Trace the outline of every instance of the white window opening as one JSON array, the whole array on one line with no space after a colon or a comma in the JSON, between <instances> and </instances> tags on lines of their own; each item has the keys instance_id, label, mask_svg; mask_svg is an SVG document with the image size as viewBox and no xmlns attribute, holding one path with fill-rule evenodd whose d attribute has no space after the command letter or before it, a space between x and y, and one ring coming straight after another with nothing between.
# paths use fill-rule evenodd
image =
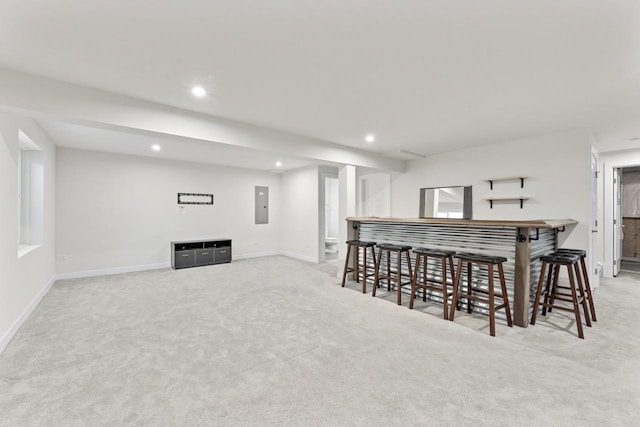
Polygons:
<instances>
[{"instance_id":1,"label":"white window opening","mask_svg":"<svg viewBox=\"0 0 640 427\"><path fill-rule=\"evenodd\" d=\"M18 130L18 146L19 150L18 159L18 257L22 256L41 245L43 241L44 199L44 169L43 152L39 146L21 130Z\"/></svg>"}]
</instances>

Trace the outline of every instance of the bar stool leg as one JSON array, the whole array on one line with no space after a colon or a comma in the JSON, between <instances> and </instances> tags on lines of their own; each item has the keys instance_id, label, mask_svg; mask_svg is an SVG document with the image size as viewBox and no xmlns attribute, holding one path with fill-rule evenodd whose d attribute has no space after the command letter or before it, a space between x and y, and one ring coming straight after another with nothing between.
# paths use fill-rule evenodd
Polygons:
<instances>
[{"instance_id":1,"label":"bar stool leg","mask_svg":"<svg viewBox=\"0 0 640 427\"><path fill-rule=\"evenodd\" d=\"M544 304L542 311L542 315L546 316L547 311L552 312L551 307L547 307L549 303L553 304L552 294L555 290L555 286L557 285L560 267L559 265L551 265L549 271L549 276L547 280L545 291Z\"/></svg>"},{"instance_id":2,"label":"bar stool leg","mask_svg":"<svg viewBox=\"0 0 640 427\"><path fill-rule=\"evenodd\" d=\"M585 258L581 256L581 264L582 272L584 279L585 288L588 298L592 321L596 322L597 321L596 317L595 308L592 295L588 273L586 265Z\"/></svg>"},{"instance_id":3,"label":"bar stool leg","mask_svg":"<svg viewBox=\"0 0 640 427\"><path fill-rule=\"evenodd\" d=\"M447 283L446 264L446 259L443 257L441 261L442 275L442 291L443 307L444 319L447 319L448 315L448 296Z\"/></svg>"},{"instance_id":4,"label":"bar stool leg","mask_svg":"<svg viewBox=\"0 0 640 427\"><path fill-rule=\"evenodd\" d=\"M363 272L362 289L362 293L366 293L367 270L367 252L365 247L363 251L364 252L363 257Z\"/></svg>"},{"instance_id":5,"label":"bar stool leg","mask_svg":"<svg viewBox=\"0 0 640 427\"><path fill-rule=\"evenodd\" d=\"M452 285L455 281L456 277L456 272L454 268L453 261L453 257L449 257L449 263L450 271L452 279ZM456 309L459 310L459 301L457 305L456 304Z\"/></svg>"},{"instance_id":6,"label":"bar stool leg","mask_svg":"<svg viewBox=\"0 0 640 427\"><path fill-rule=\"evenodd\" d=\"M592 327L591 323L588 305L585 290L584 290L580 271L577 262L574 265L575 270L575 274L577 281L579 293L582 299L581 303L582 305L585 318L585 322L588 327Z\"/></svg>"},{"instance_id":7,"label":"bar stool leg","mask_svg":"<svg viewBox=\"0 0 640 427\"><path fill-rule=\"evenodd\" d=\"M378 253L378 261L376 265L375 274L374 284L372 293L372 297L375 297L377 288L379 287L380 271L379 272L382 259L382 250L383 249L379 248Z\"/></svg>"},{"instance_id":8,"label":"bar stool leg","mask_svg":"<svg viewBox=\"0 0 640 427\"><path fill-rule=\"evenodd\" d=\"M493 265L489 263L488 268L488 281L489 303L489 307L490 329L490 334L493 338L495 335L495 307L494 292L495 294L494 285L494 276Z\"/></svg>"},{"instance_id":9,"label":"bar stool leg","mask_svg":"<svg viewBox=\"0 0 640 427\"><path fill-rule=\"evenodd\" d=\"M347 246L347 250L344 269L343 275L341 288L345 286L346 276L348 272L348 266L350 258L351 249L351 245L348 244Z\"/></svg>"},{"instance_id":10,"label":"bar stool leg","mask_svg":"<svg viewBox=\"0 0 640 427\"><path fill-rule=\"evenodd\" d=\"M468 313L472 313L472 304L471 300L472 292L472 267L471 262L466 262L467 266L467 292L468 296L467 301L467 311Z\"/></svg>"},{"instance_id":11,"label":"bar stool leg","mask_svg":"<svg viewBox=\"0 0 640 427\"><path fill-rule=\"evenodd\" d=\"M397 305L401 305L401 286L402 280L401 259L402 261L401 253L397 253L397 258L396 256L397 264L397 280L396 284L397 290Z\"/></svg>"},{"instance_id":12,"label":"bar stool leg","mask_svg":"<svg viewBox=\"0 0 640 427\"><path fill-rule=\"evenodd\" d=\"M460 279L462 271L462 259L458 259L458 263L454 281L452 301L449 318L450 322L454 320L455 310L457 306L458 299L458 295L460 283Z\"/></svg>"},{"instance_id":13,"label":"bar stool leg","mask_svg":"<svg viewBox=\"0 0 640 427\"><path fill-rule=\"evenodd\" d=\"M513 322L507 293L506 284L502 263L498 263L498 268L501 290L503 297L503 301L505 305L505 311L507 319L508 326L511 327L513 326Z\"/></svg>"},{"instance_id":14,"label":"bar stool leg","mask_svg":"<svg viewBox=\"0 0 640 427\"><path fill-rule=\"evenodd\" d=\"M356 279L356 283L360 283L360 277L359 275L361 270L360 267L360 261L359 263L360 255L360 249L359 247L355 247L355 255L356 253L355 260L355 269Z\"/></svg>"},{"instance_id":15,"label":"bar stool leg","mask_svg":"<svg viewBox=\"0 0 640 427\"><path fill-rule=\"evenodd\" d=\"M578 334L579 338L584 339L584 337L581 318L577 300L576 289L575 283L572 270L570 265L567 265L567 268L573 302L574 313L578 330Z\"/></svg>"},{"instance_id":16,"label":"bar stool leg","mask_svg":"<svg viewBox=\"0 0 640 427\"><path fill-rule=\"evenodd\" d=\"M417 283L417 277L419 273L419 268L421 256L418 253L416 256L415 273L412 279L411 284L411 294L409 306L409 309L413 309L414 301L416 293Z\"/></svg>"},{"instance_id":17,"label":"bar stool leg","mask_svg":"<svg viewBox=\"0 0 640 427\"><path fill-rule=\"evenodd\" d=\"M428 256L426 255L417 255L423 257L424 260L422 274L423 279L422 283L425 284L427 283L427 278L428 260ZM426 302L427 287L423 287L422 290L422 296L423 302ZM416 265L416 275L418 270Z\"/></svg>"},{"instance_id":18,"label":"bar stool leg","mask_svg":"<svg viewBox=\"0 0 640 427\"><path fill-rule=\"evenodd\" d=\"M387 257L387 291L391 292L391 251L385 249L385 253Z\"/></svg>"},{"instance_id":19,"label":"bar stool leg","mask_svg":"<svg viewBox=\"0 0 640 427\"><path fill-rule=\"evenodd\" d=\"M531 321L530 322L531 325L535 325L537 314L543 287L544 283L545 275L547 267L547 262L542 261L542 263L539 281L533 308Z\"/></svg>"},{"instance_id":20,"label":"bar stool leg","mask_svg":"<svg viewBox=\"0 0 640 427\"><path fill-rule=\"evenodd\" d=\"M374 280L373 278L374 288L376 284L377 273L378 269L378 263L377 261L374 247L370 246L371 251L371 255L373 259L374 267Z\"/></svg>"}]
</instances>

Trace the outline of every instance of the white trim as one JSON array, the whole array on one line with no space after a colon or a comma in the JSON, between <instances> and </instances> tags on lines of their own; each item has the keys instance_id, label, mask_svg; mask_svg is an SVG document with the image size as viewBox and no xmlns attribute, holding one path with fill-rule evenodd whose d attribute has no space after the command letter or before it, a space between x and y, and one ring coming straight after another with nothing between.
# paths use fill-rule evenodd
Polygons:
<instances>
[{"instance_id":1,"label":"white trim","mask_svg":"<svg viewBox=\"0 0 640 427\"><path fill-rule=\"evenodd\" d=\"M48 292L53 284L56 282L57 278L54 276L49 280L38 294L34 298L12 325L0 339L0 353L3 351L16 334L32 313L38 305L42 299Z\"/></svg>"},{"instance_id":2,"label":"white trim","mask_svg":"<svg viewBox=\"0 0 640 427\"><path fill-rule=\"evenodd\" d=\"M285 256L292 258L317 264L319 263L319 261L317 257L312 257L304 255L289 252L285 251L279 251L279 254Z\"/></svg>"},{"instance_id":3,"label":"white trim","mask_svg":"<svg viewBox=\"0 0 640 427\"><path fill-rule=\"evenodd\" d=\"M40 245L25 245L19 244L18 249L17 257L20 258L38 248L42 246Z\"/></svg>"},{"instance_id":4,"label":"white trim","mask_svg":"<svg viewBox=\"0 0 640 427\"><path fill-rule=\"evenodd\" d=\"M239 260L246 259L264 257L269 256L282 255L281 251L275 250L273 251L257 252L237 255L233 253L232 259L235 260Z\"/></svg>"},{"instance_id":5,"label":"white trim","mask_svg":"<svg viewBox=\"0 0 640 427\"><path fill-rule=\"evenodd\" d=\"M171 268L171 264L168 262L165 263L138 265L95 270L90 270L73 272L57 274L55 279L59 280L83 278L119 274L160 269ZM233 255L233 260L238 260L280 255L318 264L319 259L303 255L277 250L273 251L257 252L239 255Z\"/></svg>"},{"instance_id":6,"label":"white trim","mask_svg":"<svg viewBox=\"0 0 640 427\"><path fill-rule=\"evenodd\" d=\"M168 262L164 263L140 265L137 265L104 269L82 271L58 274L56 277L58 280L82 278L118 274L142 271L170 268L171 264Z\"/></svg>"}]
</instances>

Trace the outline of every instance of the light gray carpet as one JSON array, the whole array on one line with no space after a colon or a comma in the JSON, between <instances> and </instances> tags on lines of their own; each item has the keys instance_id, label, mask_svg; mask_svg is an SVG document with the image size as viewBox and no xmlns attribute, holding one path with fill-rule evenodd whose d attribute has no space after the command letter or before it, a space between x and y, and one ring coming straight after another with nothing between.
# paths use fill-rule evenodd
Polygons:
<instances>
[{"instance_id":1,"label":"light gray carpet","mask_svg":"<svg viewBox=\"0 0 640 427\"><path fill-rule=\"evenodd\" d=\"M636 426L640 415L640 282L624 279L607 280L594 294L599 321L585 331L586 340L578 339L570 315L555 312L531 328L510 328L498 321L496 339L488 336L488 321L484 316L460 314L453 323L440 318L440 306L418 302L414 311L395 305L393 295L364 296L353 281L344 289L337 284L337 264L313 265L283 257L267 257L196 269L155 271L57 282L0 358L0 426L222 425L301 426L484 425Z\"/></svg>"}]
</instances>

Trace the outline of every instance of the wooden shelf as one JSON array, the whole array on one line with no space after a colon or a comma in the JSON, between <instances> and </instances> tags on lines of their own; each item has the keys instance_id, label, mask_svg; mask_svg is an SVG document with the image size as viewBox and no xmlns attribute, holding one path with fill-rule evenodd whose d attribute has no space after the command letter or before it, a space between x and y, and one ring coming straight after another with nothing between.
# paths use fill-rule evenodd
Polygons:
<instances>
[{"instance_id":1,"label":"wooden shelf","mask_svg":"<svg viewBox=\"0 0 640 427\"><path fill-rule=\"evenodd\" d=\"M494 182L507 181L520 181L521 185L521 188L524 188L524 180L528 178L529 177L525 177L519 176L521 177L507 177L501 178L487 179L483 181L491 183L490 184L490 188L493 189L493 184Z\"/></svg>"},{"instance_id":2,"label":"wooden shelf","mask_svg":"<svg viewBox=\"0 0 640 427\"><path fill-rule=\"evenodd\" d=\"M494 198L489 198L483 199L489 201L491 210L493 207L493 202L495 201L506 202L515 201L519 201L520 203L520 207L522 210L524 201L531 199L528 197L498 197Z\"/></svg>"}]
</instances>

